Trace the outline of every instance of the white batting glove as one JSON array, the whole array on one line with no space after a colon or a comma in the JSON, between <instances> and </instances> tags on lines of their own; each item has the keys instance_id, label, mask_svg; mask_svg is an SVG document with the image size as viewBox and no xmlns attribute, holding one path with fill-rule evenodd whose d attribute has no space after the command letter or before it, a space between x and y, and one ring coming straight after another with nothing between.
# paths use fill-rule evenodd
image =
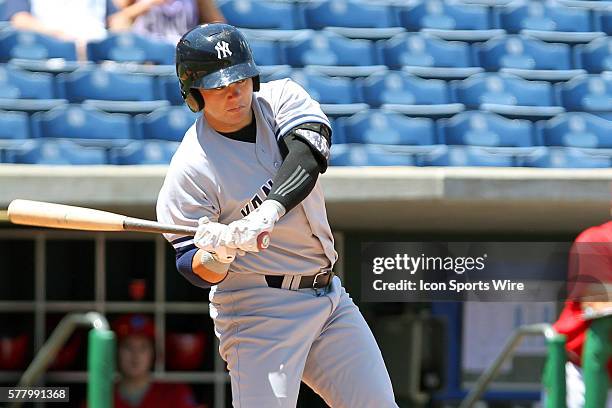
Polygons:
<instances>
[{"instance_id":1,"label":"white batting glove","mask_svg":"<svg viewBox=\"0 0 612 408\"><path fill-rule=\"evenodd\" d=\"M236 248L249 252L259 252L257 238L264 232L271 232L275 224L285 212L284 206L279 202L270 199L263 202L258 208L242 219L233 222L228 225L228 237L227 244L229 247Z\"/></svg>"},{"instance_id":2,"label":"white batting glove","mask_svg":"<svg viewBox=\"0 0 612 408\"><path fill-rule=\"evenodd\" d=\"M245 255L245 252L243 250L222 246L217 248L213 251L209 251L215 260L221 263L228 264L234 261L235 257L238 255Z\"/></svg>"},{"instance_id":3,"label":"white batting glove","mask_svg":"<svg viewBox=\"0 0 612 408\"><path fill-rule=\"evenodd\" d=\"M207 216L199 218L198 223L198 228L194 238L194 243L197 247L210 253L216 261L223 263L230 263L234 260L236 255L244 255L244 251L234 248L226 247L226 241L229 236L228 230L228 226L220 223L210 221Z\"/></svg>"}]
</instances>

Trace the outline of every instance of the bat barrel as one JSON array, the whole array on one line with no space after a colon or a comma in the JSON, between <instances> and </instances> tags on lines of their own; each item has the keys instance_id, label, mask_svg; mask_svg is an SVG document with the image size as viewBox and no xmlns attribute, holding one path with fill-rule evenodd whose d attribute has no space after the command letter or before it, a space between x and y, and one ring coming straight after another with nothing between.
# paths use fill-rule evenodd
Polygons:
<instances>
[{"instance_id":1,"label":"bat barrel","mask_svg":"<svg viewBox=\"0 0 612 408\"><path fill-rule=\"evenodd\" d=\"M172 233L189 235L194 236L198 228L192 227L175 225L163 224L157 222L129 217L126 217L123 222L123 226L124 230L155 233Z\"/></svg>"}]
</instances>

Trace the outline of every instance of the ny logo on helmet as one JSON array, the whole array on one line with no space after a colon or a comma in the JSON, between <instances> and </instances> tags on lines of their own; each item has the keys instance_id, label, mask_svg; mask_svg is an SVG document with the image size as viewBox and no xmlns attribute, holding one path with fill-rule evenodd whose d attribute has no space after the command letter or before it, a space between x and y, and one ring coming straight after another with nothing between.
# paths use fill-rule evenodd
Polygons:
<instances>
[{"instance_id":1,"label":"ny logo on helmet","mask_svg":"<svg viewBox=\"0 0 612 408\"><path fill-rule=\"evenodd\" d=\"M232 53L229 48L229 43L228 43L224 41L220 41L215 45L215 49L217 52L218 59L225 58L232 55Z\"/></svg>"}]
</instances>

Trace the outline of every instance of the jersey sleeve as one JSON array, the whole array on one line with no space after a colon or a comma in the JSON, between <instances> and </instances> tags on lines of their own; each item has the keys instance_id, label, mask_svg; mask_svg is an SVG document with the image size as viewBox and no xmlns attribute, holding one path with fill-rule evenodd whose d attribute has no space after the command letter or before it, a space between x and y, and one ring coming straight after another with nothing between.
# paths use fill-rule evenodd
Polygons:
<instances>
[{"instance_id":1,"label":"jersey sleeve","mask_svg":"<svg viewBox=\"0 0 612 408\"><path fill-rule=\"evenodd\" d=\"M216 197L212 193L212 186L206 186L206 178L199 175L188 167L182 168L171 165L157 199L157 218L159 222L174 225L197 227L199 218L206 216L215 223L219 217L219 206ZM193 245L193 237L177 234L164 234L165 238L171 243L175 250L179 251L183 248Z\"/></svg>"},{"instance_id":2,"label":"jersey sleeve","mask_svg":"<svg viewBox=\"0 0 612 408\"><path fill-rule=\"evenodd\" d=\"M276 129L275 129L277 141L282 139L290 130L304 123L320 123L326 125L330 130L331 127L328 119L321 109L319 103L310 97L310 96L300 85L289 79L284 81L274 108L275 121Z\"/></svg>"}]
</instances>

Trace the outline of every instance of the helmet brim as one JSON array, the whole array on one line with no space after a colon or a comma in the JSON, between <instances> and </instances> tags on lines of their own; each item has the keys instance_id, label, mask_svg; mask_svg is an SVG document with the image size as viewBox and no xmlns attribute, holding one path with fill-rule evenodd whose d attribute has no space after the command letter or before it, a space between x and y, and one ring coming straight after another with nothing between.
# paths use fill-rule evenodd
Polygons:
<instances>
[{"instance_id":1,"label":"helmet brim","mask_svg":"<svg viewBox=\"0 0 612 408\"><path fill-rule=\"evenodd\" d=\"M254 62L250 61L248 62L227 67L211 73L195 81L191 85L192 88L212 89L226 86L230 84L247 78L259 76L260 73Z\"/></svg>"}]
</instances>

